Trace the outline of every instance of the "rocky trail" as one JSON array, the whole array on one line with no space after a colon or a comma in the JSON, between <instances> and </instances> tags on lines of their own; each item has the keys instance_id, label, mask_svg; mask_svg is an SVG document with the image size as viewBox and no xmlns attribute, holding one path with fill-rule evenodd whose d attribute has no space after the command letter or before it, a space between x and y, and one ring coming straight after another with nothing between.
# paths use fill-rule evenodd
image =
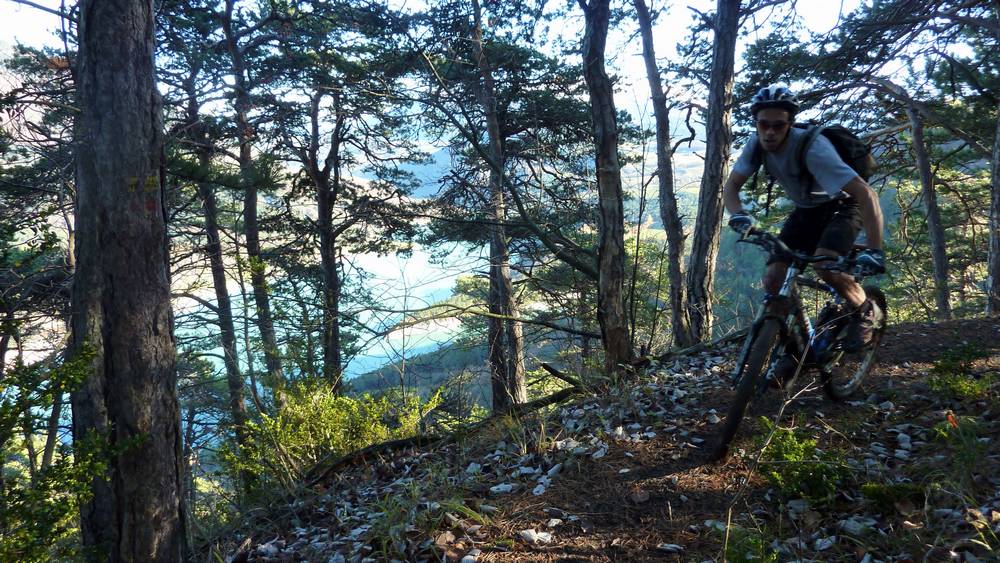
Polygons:
<instances>
[{"instance_id":1,"label":"rocky trail","mask_svg":"<svg viewBox=\"0 0 1000 563\"><path fill-rule=\"evenodd\" d=\"M586 394L543 412L496 424L445 448L405 450L341 471L292 504L272 507L270 517L229 551L231 561L868 561L991 561L1000 555L1000 324L990 319L890 326L874 372L851 401L836 404L804 380L794 401L786 402L775 392L755 408L755 414L777 421L777 432L758 418L747 418L725 463L710 463L709 448L729 402L728 376L738 343L675 359L647 370L639 379L594 396ZM764 456L761 442L770 436Z\"/></svg>"}]
</instances>

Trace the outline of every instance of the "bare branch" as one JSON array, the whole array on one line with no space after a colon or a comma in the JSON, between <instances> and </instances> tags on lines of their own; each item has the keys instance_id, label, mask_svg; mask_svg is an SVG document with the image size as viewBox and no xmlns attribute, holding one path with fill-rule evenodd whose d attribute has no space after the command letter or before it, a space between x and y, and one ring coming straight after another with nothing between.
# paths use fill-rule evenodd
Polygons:
<instances>
[{"instance_id":1,"label":"bare branch","mask_svg":"<svg viewBox=\"0 0 1000 563\"><path fill-rule=\"evenodd\" d=\"M20 4L31 7L56 16L74 23L77 23L77 19L70 14L59 11L36 3L28 0L12 0L15 4Z\"/></svg>"}]
</instances>

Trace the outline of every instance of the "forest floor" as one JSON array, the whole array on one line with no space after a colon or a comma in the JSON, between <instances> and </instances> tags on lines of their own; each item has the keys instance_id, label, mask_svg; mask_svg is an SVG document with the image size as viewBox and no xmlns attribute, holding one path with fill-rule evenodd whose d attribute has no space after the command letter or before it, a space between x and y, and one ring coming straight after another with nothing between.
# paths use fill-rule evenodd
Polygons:
<instances>
[{"instance_id":1,"label":"forest floor","mask_svg":"<svg viewBox=\"0 0 1000 563\"><path fill-rule=\"evenodd\" d=\"M320 487L314 498L287 506L283 524L244 543L237 560L382 561L868 561L1000 561L1000 322L976 319L932 324L904 324L889 327L874 372L851 401L834 403L816 385L800 382L796 399L784 402L776 390L753 413L777 422L776 433L758 417L745 419L728 460L714 464L708 454L731 397L728 376L738 343L671 360L649 369L639 378L520 419L492 426L456 444L432 450L408 450L341 472ZM771 438L762 456L762 441Z\"/></svg>"}]
</instances>

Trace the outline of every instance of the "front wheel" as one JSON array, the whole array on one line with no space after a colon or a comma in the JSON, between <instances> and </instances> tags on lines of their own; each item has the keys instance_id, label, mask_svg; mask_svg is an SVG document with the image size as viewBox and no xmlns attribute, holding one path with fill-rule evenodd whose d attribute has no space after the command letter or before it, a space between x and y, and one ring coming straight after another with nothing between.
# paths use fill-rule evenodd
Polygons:
<instances>
[{"instance_id":1,"label":"front wheel","mask_svg":"<svg viewBox=\"0 0 1000 563\"><path fill-rule=\"evenodd\" d=\"M824 380L824 389L828 396L836 400L846 400L857 390L874 365L877 350L884 335L888 316L886 300L882 291L876 287L869 286L864 288L867 296L877 304L883 313L882 325L874 332L871 343L856 353L838 352L823 365Z\"/></svg>"},{"instance_id":2,"label":"front wheel","mask_svg":"<svg viewBox=\"0 0 1000 563\"><path fill-rule=\"evenodd\" d=\"M729 447L755 393L760 386L761 378L769 364L780 338L780 325L778 319L768 318L747 337L752 339L745 363L739 376L736 392L721 430L713 455L713 459L720 460L728 455Z\"/></svg>"}]
</instances>

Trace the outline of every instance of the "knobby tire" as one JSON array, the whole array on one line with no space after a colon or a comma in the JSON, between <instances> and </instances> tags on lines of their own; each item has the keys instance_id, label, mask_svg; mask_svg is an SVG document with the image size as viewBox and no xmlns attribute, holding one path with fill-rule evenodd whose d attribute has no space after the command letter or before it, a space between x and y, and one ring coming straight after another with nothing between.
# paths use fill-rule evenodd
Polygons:
<instances>
[{"instance_id":1,"label":"knobby tire","mask_svg":"<svg viewBox=\"0 0 1000 563\"><path fill-rule=\"evenodd\" d=\"M736 392L719 435L718 443L713 454L713 459L720 460L726 457L731 443L745 414L748 407L761 384L761 378L770 362L771 357L778 344L780 333L780 322L776 319L768 318L753 332L748 337L753 339L737 386Z\"/></svg>"},{"instance_id":2,"label":"knobby tire","mask_svg":"<svg viewBox=\"0 0 1000 563\"><path fill-rule=\"evenodd\" d=\"M871 370L875 362L875 357L887 324L888 314L886 299L883 292L879 288L867 285L864 289L869 298L875 301L883 312L883 322L881 327L874 333L872 341L862 352L855 354L843 354L833 362L833 366L826 369L824 375L824 389L827 395L835 400L842 401L848 399L861 385L864 379Z\"/></svg>"}]
</instances>

